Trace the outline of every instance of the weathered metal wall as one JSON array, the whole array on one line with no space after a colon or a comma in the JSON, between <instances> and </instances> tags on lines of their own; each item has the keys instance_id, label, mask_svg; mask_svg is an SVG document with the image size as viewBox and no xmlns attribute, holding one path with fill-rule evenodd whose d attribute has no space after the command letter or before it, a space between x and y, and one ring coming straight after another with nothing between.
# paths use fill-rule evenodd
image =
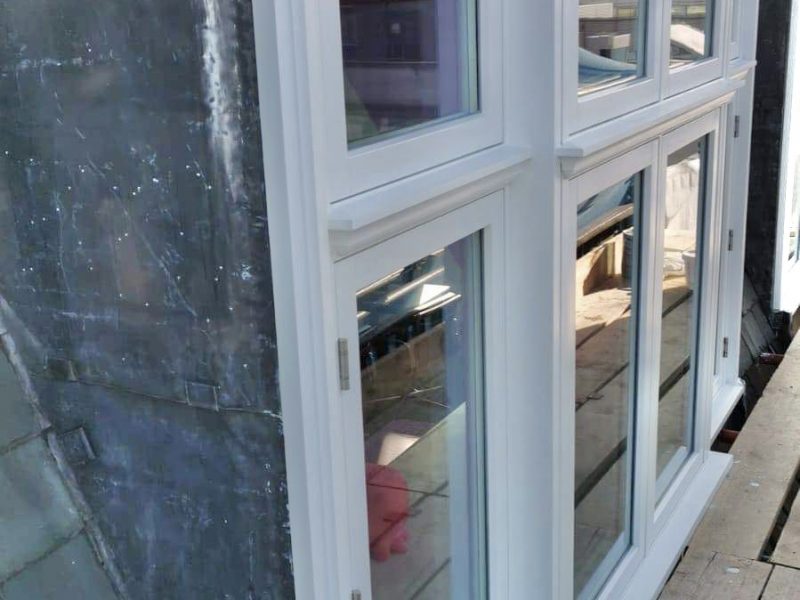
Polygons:
<instances>
[{"instance_id":1,"label":"weathered metal wall","mask_svg":"<svg viewBox=\"0 0 800 600\"><path fill-rule=\"evenodd\" d=\"M49 418L131 598L287 598L293 595L276 346L258 110L252 18L249 0L150 0L99 2L72 0L8 0L0 8L0 312L30 374L45 416Z\"/></svg>"}]
</instances>

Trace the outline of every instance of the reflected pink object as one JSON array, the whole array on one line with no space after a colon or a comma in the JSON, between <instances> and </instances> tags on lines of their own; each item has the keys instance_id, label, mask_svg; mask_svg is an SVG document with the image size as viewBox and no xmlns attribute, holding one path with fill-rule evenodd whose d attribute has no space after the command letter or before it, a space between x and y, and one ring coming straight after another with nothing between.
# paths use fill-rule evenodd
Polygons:
<instances>
[{"instance_id":1,"label":"reflected pink object","mask_svg":"<svg viewBox=\"0 0 800 600\"><path fill-rule=\"evenodd\" d=\"M403 475L398 471L389 467L367 463L366 468L368 521L369 531L370 552L373 559L382 562L386 560L393 554L405 553L408 548L409 533L406 527L406 521L409 514L409 501L407 483Z\"/></svg>"}]
</instances>

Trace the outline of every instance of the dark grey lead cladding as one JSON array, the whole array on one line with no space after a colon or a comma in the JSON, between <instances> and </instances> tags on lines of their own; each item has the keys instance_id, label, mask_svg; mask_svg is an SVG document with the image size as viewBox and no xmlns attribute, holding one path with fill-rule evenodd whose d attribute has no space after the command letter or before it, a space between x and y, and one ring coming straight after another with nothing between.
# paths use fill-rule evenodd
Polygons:
<instances>
[{"instance_id":1,"label":"dark grey lead cladding","mask_svg":"<svg viewBox=\"0 0 800 600\"><path fill-rule=\"evenodd\" d=\"M73 432L82 424L96 458L82 458L71 463L80 488L92 507L106 539L115 551L117 566L132 598L251 598L291 598L287 514L280 510L286 498L286 474L280 465L280 447L268 446L276 425L274 419L236 411L210 412L121 392L111 393L101 387L37 380L40 395L52 400L51 418L57 431Z\"/></svg>"},{"instance_id":2,"label":"dark grey lead cladding","mask_svg":"<svg viewBox=\"0 0 800 600\"><path fill-rule=\"evenodd\" d=\"M218 406L279 412L275 336L250 2L233 0L159 0L89 3L76 0L13 0L0 6L0 291L41 346L26 349L35 372L45 369L48 376L109 385L179 402L188 402L187 390L202 384L216 389Z\"/></svg>"},{"instance_id":3,"label":"dark grey lead cladding","mask_svg":"<svg viewBox=\"0 0 800 600\"><path fill-rule=\"evenodd\" d=\"M51 422L132 598L292 598L292 581L274 317L257 97L251 5L246 0L149 0L101 2L70 0L11 0L0 4L0 311L34 378L42 408Z\"/></svg>"}]
</instances>

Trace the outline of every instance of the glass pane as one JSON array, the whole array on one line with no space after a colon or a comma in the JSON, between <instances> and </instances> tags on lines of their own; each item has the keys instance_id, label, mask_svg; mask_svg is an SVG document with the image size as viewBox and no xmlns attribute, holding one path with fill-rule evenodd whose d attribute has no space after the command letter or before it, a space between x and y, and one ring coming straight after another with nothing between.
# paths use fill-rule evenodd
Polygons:
<instances>
[{"instance_id":1,"label":"glass pane","mask_svg":"<svg viewBox=\"0 0 800 600\"><path fill-rule=\"evenodd\" d=\"M478 110L476 0L340 0L348 143L354 144L438 120L465 115Z\"/></svg>"},{"instance_id":2,"label":"glass pane","mask_svg":"<svg viewBox=\"0 0 800 600\"><path fill-rule=\"evenodd\" d=\"M732 2L731 33L731 41L734 45L738 43L741 24L741 11L742 5L741 0L733 0ZM730 58L737 58L739 54L736 54ZM736 48L737 52L738 48Z\"/></svg>"},{"instance_id":3,"label":"glass pane","mask_svg":"<svg viewBox=\"0 0 800 600\"><path fill-rule=\"evenodd\" d=\"M587 93L632 80L643 75L644 53L644 0L580 0L579 13L579 94Z\"/></svg>"},{"instance_id":4,"label":"glass pane","mask_svg":"<svg viewBox=\"0 0 800 600\"><path fill-rule=\"evenodd\" d=\"M694 414L694 374L696 347L695 323L699 297L701 253L700 234L703 217L706 161L706 138L702 138L669 156L666 177L666 202L662 291L662 309L657 467L659 497L663 492L691 452Z\"/></svg>"},{"instance_id":5,"label":"glass pane","mask_svg":"<svg viewBox=\"0 0 800 600\"><path fill-rule=\"evenodd\" d=\"M670 40L670 66L678 66L700 60L711 56L713 5L713 0L672 0L672 9Z\"/></svg>"},{"instance_id":6,"label":"glass pane","mask_svg":"<svg viewBox=\"0 0 800 600\"><path fill-rule=\"evenodd\" d=\"M373 599L435 598L483 598L484 583L483 418L481 268L481 237L476 233L383 278L358 293L358 308L370 553Z\"/></svg>"},{"instance_id":7,"label":"glass pane","mask_svg":"<svg viewBox=\"0 0 800 600\"><path fill-rule=\"evenodd\" d=\"M593 597L630 544L632 455L633 399L635 375L635 349L638 290L639 237L636 225L642 177L637 175L590 198L578 206L578 238L576 272L576 377L575 538L574 589L578 597Z\"/></svg>"}]
</instances>

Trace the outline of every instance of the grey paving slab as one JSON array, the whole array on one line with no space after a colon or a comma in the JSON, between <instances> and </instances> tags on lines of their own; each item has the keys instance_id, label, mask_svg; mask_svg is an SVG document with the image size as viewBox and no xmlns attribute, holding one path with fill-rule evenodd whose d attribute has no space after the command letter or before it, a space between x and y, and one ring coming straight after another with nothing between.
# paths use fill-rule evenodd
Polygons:
<instances>
[{"instance_id":1,"label":"grey paving slab","mask_svg":"<svg viewBox=\"0 0 800 600\"><path fill-rule=\"evenodd\" d=\"M800 505L796 501L791 510L788 518L784 526L777 544L770 558L772 562L797 569L800 568Z\"/></svg>"},{"instance_id":2,"label":"grey paving slab","mask_svg":"<svg viewBox=\"0 0 800 600\"><path fill-rule=\"evenodd\" d=\"M677 566L675 572L660 596L660 600L758 600L770 575L771 565L747 559L705 551L688 553Z\"/></svg>"},{"instance_id":3,"label":"grey paving slab","mask_svg":"<svg viewBox=\"0 0 800 600\"><path fill-rule=\"evenodd\" d=\"M46 445L40 437L34 439L0 456L0 489L2 493L0 504L0 558L0 582L14 574L29 563L41 557L80 529L81 525L80 519Z\"/></svg>"},{"instance_id":4,"label":"grey paving slab","mask_svg":"<svg viewBox=\"0 0 800 600\"><path fill-rule=\"evenodd\" d=\"M36 431L38 426L32 409L28 401L23 394L15 373L6 357L0 351L0 449L5 448L13 442L26 436Z\"/></svg>"},{"instance_id":5,"label":"grey paving slab","mask_svg":"<svg viewBox=\"0 0 800 600\"><path fill-rule=\"evenodd\" d=\"M71 540L47 556L31 565L3 585L1 593L6 600L112 600L117 598L106 574L96 557L87 539L82 535Z\"/></svg>"},{"instance_id":6,"label":"grey paving slab","mask_svg":"<svg viewBox=\"0 0 800 600\"><path fill-rule=\"evenodd\" d=\"M797 409L800 404L800 385L796 379L800 369L800 338L795 339L731 449L734 459L733 467L714 498L691 543L692 550L708 550L757 560L775 525L787 492L794 479L800 460L800 413Z\"/></svg>"},{"instance_id":7,"label":"grey paving slab","mask_svg":"<svg viewBox=\"0 0 800 600\"><path fill-rule=\"evenodd\" d=\"M779 566L775 566L769 579L763 594L760 600L795 600L800 597L800 571L790 568Z\"/></svg>"}]
</instances>

